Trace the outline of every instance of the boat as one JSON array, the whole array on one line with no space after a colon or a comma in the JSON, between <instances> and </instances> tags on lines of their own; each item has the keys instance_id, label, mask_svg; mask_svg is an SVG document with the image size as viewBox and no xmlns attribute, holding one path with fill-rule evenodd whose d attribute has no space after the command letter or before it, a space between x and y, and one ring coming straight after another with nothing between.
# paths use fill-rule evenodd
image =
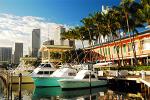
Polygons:
<instances>
[{"instance_id":1,"label":"boat","mask_svg":"<svg viewBox=\"0 0 150 100\"><path fill-rule=\"evenodd\" d=\"M22 63L20 63L17 68L9 70L12 74L11 75L11 83L14 84L18 84L19 82L19 75L21 72L22 76L22 83L24 84L33 83L33 81L31 77L30 76L31 72L35 69L35 67L31 65L27 65Z\"/></svg>"},{"instance_id":2,"label":"boat","mask_svg":"<svg viewBox=\"0 0 150 100\"><path fill-rule=\"evenodd\" d=\"M30 76L31 76L34 82L35 86L42 86L44 84L48 84L44 82L47 82L44 80L48 78L49 76L50 78L50 74L51 76L53 72L57 70L56 69L52 63L41 63L40 66L35 69L34 70L31 74Z\"/></svg>"},{"instance_id":3,"label":"boat","mask_svg":"<svg viewBox=\"0 0 150 100\"><path fill-rule=\"evenodd\" d=\"M75 79L62 79L58 80L60 85L62 89L69 89L84 88L95 87L99 86L103 86L107 85L107 80L98 80L97 76L93 71L89 70L80 70L74 78Z\"/></svg>"},{"instance_id":4,"label":"boat","mask_svg":"<svg viewBox=\"0 0 150 100\"><path fill-rule=\"evenodd\" d=\"M37 87L41 87L56 86L60 86L58 82L59 79L64 79L68 78L66 79L74 78L77 72L76 70L69 67L62 67L58 69L51 74L45 73L45 71L42 75L42 76L39 77L35 76L37 77L32 77L34 81L35 86Z\"/></svg>"}]
</instances>

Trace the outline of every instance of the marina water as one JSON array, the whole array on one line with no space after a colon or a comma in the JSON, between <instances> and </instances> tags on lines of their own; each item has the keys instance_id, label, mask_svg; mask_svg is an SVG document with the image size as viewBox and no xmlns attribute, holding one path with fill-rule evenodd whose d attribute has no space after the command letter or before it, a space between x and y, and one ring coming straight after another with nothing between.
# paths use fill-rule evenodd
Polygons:
<instances>
[{"instance_id":1,"label":"marina water","mask_svg":"<svg viewBox=\"0 0 150 100\"><path fill-rule=\"evenodd\" d=\"M128 87L111 85L106 87L99 87L88 89L63 90L59 87L39 87L37 88L33 85L35 84L22 84L21 87L21 100L149 100L148 96L142 91L135 86L134 87L132 86ZM19 100L19 85L17 84L13 84L11 88L7 86L6 85L3 81L4 80L0 79L0 100ZM129 88L132 87L134 88ZM121 85L123 85L122 83Z\"/></svg>"}]
</instances>

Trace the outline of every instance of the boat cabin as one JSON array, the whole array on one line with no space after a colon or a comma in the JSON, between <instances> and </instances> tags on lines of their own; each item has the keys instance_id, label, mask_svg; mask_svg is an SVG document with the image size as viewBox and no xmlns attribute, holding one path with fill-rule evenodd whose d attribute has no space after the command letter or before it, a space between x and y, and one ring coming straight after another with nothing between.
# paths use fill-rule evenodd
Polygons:
<instances>
[{"instance_id":1,"label":"boat cabin","mask_svg":"<svg viewBox=\"0 0 150 100\"><path fill-rule=\"evenodd\" d=\"M77 73L78 72L74 69L70 68L62 68L58 69L50 76L55 77L67 77L65 76L70 77L75 76Z\"/></svg>"},{"instance_id":2,"label":"boat cabin","mask_svg":"<svg viewBox=\"0 0 150 100\"><path fill-rule=\"evenodd\" d=\"M31 75L36 77L37 76L41 76L46 75L44 76L49 76L57 69L55 68L54 67L51 63L42 63L39 65L40 66L35 69L34 70L32 74Z\"/></svg>"},{"instance_id":3,"label":"boat cabin","mask_svg":"<svg viewBox=\"0 0 150 100\"><path fill-rule=\"evenodd\" d=\"M91 75L91 79L96 79L97 77L97 75L93 72L89 70L82 70L78 72L74 79L89 79Z\"/></svg>"}]
</instances>

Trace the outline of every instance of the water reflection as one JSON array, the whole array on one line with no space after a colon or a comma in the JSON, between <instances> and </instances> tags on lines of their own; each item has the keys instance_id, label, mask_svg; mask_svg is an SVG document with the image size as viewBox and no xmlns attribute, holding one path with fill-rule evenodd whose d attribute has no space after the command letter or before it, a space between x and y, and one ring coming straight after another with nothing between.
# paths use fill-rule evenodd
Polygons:
<instances>
[{"instance_id":1,"label":"water reflection","mask_svg":"<svg viewBox=\"0 0 150 100\"><path fill-rule=\"evenodd\" d=\"M35 88L34 93L32 97L33 100L38 100L46 98L48 99L49 97L49 99L52 98L54 99L56 97L60 99L66 99L64 100L71 99L69 100L80 98L78 97L82 98L80 97L84 98L87 98L91 96L94 98L91 100L98 100L95 98L98 98L101 92L101 94L102 94L106 93L107 89L107 87L93 88L91 90L89 89L84 89L68 90L63 90L59 87L49 87L47 88Z\"/></svg>"},{"instance_id":2,"label":"water reflection","mask_svg":"<svg viewBox=\"0 0 150 100\"><path fill-rule=\"evenodd\" d=\"M63 90L59 87L55 87L39 88L35 88L33 84L22 84L22 88L21 86L22 92L22 100L150 100L150 98L146 95L145 91L138 91L136 87L134 88L132 88L128 87L124 88L121 86L122 88L112 86L114 87L112 88L103 87L97 88L92 88L90 93L90 89L86 89L68 90ZM7 100L11 98L13 99L11 100L19 100L19 85L15 84L16 85L12 85L12 93L8 88L8 87L0 78L0 100ZM9 90L9 92L7 91Z\"/></svg>"},{"instance_id":3,"label":"water reflection","mask_svg":"<svg viewBox=\"0 0 150 100\"><path fill-rule=\"evenodd\" d=\"M32 84L22 84L21 88L21 92L22 98L24 100L32 100L32 96L34 88L34 85ZM13 90L12 94L14 99L15 100L19 99L19 85L17 84L13 84L12 87L12 92Z\"/></svg>"}]
</instances>

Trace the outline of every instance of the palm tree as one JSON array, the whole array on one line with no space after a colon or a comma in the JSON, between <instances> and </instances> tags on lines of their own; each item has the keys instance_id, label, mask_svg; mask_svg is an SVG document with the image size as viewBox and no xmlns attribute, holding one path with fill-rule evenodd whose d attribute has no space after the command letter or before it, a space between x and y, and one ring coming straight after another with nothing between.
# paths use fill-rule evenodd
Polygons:
<instances>
[{"instance_id":1,"label":"palm tree","mask_svg":"<svg viewBox=\"0 0 150 100\"><path fill-rule=\"evenodd\" d=\"M109 10L108 13L103 14L104 17L103 17L105 21L104 22L106 23L104 23L108 32L107 34L111 37L112 37L111 40L113 40L114 44L116 48L115 48L117 52L118 60L118 66L121 66L119 54L119 49L115 41L115 37L117 37L117 32L120 28L120 25L118 16L120 16L118 12L117 11L112 9L113 10Z\"/></svg>"},{"instance_id":2,"label":"palm tree","mask_svg":"<svg viewBox=\"0 0 150 100\"><path fill-rule=\"evenodd\" d=\"M89 36L86 38L89 40L89 44L91 48L92 51L93 47L92 49L93 45L93 40L95 40L94 36L95 37L94 31L95 27L93 24L92 18L90 17L85 17L87 18L83 18L81 21L83 24L86 30L84 30L88 32L88 35L87 34L84 36ZM90 59L92 62L92 56L90 52Z\"/></svg>"},{"instance_id":3,"label":"palm tree","mask_svg":"<svg viewBox=\"0 0 150 100\"><path fill-rule=\"evenodd\" d=\"M141 4L142 8L138 10L138 14L141 16L139 17L142 21L146 21L148 24L149 26L150 24L150 1L148 0L141 0Z\"/></svg>"},{"instance_id":4,"label":"palm tree","mask_svg":"<svg viewBox=\"0 0 150 100\"><path fill-rule=\"evenodd\" d=\"M101 12L98 12L93 15L90 14L90 16L92 19L93 23L95 26L95 33L96 41L98 41L99 45L102 45L101 36L105 37L107 35L106 28L103 23L104 23L103 20L104 22L103 17L103 16ZM106 63L106 58L104 49L100 48L100 52L102 56L102 51L103 49L104 59L105 57L105 61Z\"/></svg>"},{"instance_id":5,"label":"palm tree","mask_svg":"<svg viewBox=\"0 0 150 100\"><path fill-rule=\"evenodd\" d=\"M121 4L120 2L120 7L118 7L120 12L123 17L122 18L121 25L122 23L122 29L129 34L130 40L132 45L133 55L134 55L135 65L137 65L137 62L136 53L134 39L134 35L135 31L137 33L139 32L135 29L138 27L142 27L141 21L139 20L137 16L137 12L141 7L138 3L133 0L122 0ZM125 23L126 20L126 25ZM132 34L132 39L131 37Z\"/></svg>"},{"instance_id":6,"label":"palm tree","mask_svg":"<svg viewBox=\"0 0 150 100\"><path fill-rule=\"evenodd\" d=\"M73 40L75 41L75 39L79 39L79 34L77 34L77 32L73 29L71 29L66 32L62 32L61 35L61 39L66 40L64 39ZM74 50L76 51L76 46L74 44ZM75 52L77 56L78 61L79 63L79 61L77 53L78 52ZM70 59L73 58L73 55L71 55ZM70 50L70 52L71 52L71 51Z\"/></svg>"}]
</instances>

